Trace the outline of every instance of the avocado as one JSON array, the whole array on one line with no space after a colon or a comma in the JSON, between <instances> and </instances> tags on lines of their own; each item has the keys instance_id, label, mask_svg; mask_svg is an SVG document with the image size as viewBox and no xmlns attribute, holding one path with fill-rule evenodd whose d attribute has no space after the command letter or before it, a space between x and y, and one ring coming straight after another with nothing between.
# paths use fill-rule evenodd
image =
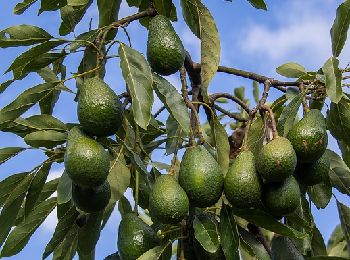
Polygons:
<instances>
[{"instance_id":1,"label":"avocado","mask_svg":"<svg viewBox=\"0 0 350 260\"><path fill-rule=\"evenodd\" d=\"M177 72L184 63L185 55L184 47L179 37L176 33L169 19L162 15L156 15L151 21L149 26L149 30L147 46L147 58L152 69L155 72L162 75L169 75Z\"/></svg>"},{"instance_id":2,"label":"avocado","mask_svg":"<svg viewBox=\"0 0 350 260\"><path fill-rule=\"evenodd\" d=\"M322 182L327 178L330 167L330 161L328 157L323 154L317 161L313 163L298 163L295 173L297 179L299 183L301 183L307 186L310 186L318 184Z\"/></svg>"},{"instance_id":3,"label":"avocado","mask_svg":"<svg viewBox=\"0 0 350 260\"><path fill-rule=\"evenodd\" d=\"M187 148L184 154L180 165L179 178L179 183L186 193L189 198L191 205L197 207L208 207L216 203L221 196L223 188L224 176L221 168L217 162L213 157L206 149L205 147L200 145L201 146L196 146Z\"/></svg>"},{"instance_id":4,"label":"avocado","mask_svg":"<svg viewBox=\"0 0 350 260\"><path fill-rule=\"evenodd\" d=\"M263 190L263 201L264 205L268 211L270 213L275 216L280 217L291 213L299 206L300 202L300 189L298 183L294 177L291 176L283 182L279 183L270 183L266 184Z\"/></svg>"},{"instance_id":5,"label":"avocado","mask_svg":"<svg viewBox=\"0 0 350 260\"><path fill-rule=\"evenodd\" d=\"M110 166L109 153L105 150L103 146L83 133L78 127L74 127L69 131L67 142L67 146L64 159L65 169L68 175L73 182L81 186L96 187L103 184L107 178Z\"/></svg>"},{"instance_id":6,"label":"avocado","mask_svg":"<svg viewBox=\"0 0 350 260\"><path fill-rule=\"evenodd\" d=\"M256 208L261 205L262 187L261 181L255 169L255 161L253 153L249 151L242 151L236 158L230 167L226 175L224 185L224 190L226 197L231 204L235 207L240 208L248 208L252 207Z\"/></svg>"},{"instance_id":7,"label":"avocado","mask_svg":"<svg viewBox=\"0 0 350 260\"><path fill-rule=\"evenodd\" d=\"M318 109L312 109L306 113L305 117L295 124L288 134L288 138L291 142L297 155L299 162L308 163L312 163L319 159L324 153L327 147L328 143L328 136L326 130L326 125L325 120L322 114Z\"/></svg>"},{"instance_id":8,"label":"avocado","mask_svg":"<svg viewBox=\"0 0 350 260\"><path fill-rule=\"evenodd\" d=\"M149 210L152 220L156 220L166 224L178 224L181 220L187 216L189 208L189 200L184 190L178 183L174 177L169 175L162 175L157 178L150 195L149 200Z\"/></svg>"},{"instance_id":9,"label":"avocado","mask_svg":"<svg viewBox=\"0 0 350 260\"><path fill-rule=\"evenodd\" d=\"M283 137L277 137L270 142L264 145L257 157L256 164L256 168L259 174L268 182L280 182L284 180L288 177L292 175L296 167L297 161L297 157L292 145L288 139Z\"/></svg>"},{"instance_id":10,"label":"avocado","mask_svg":"<svg viewBox=\"0 0 350 260\"><path fill-rule=\"evenodd\" d=\"M122 124L123 119L121 103L114 91L104 82L98 77L86 79L79 90L80 92L78 100L78 119L84 130L89 134L101 137L102 136L109 136L115 133L119 129Z\"/></svg>"},{"instance_id":11,"label":"avocado","mask_svg":"<svg viewBox=\"0 0 350 260\"><path fill-rule=\"evenodd\" d=\"M275 234L272 240L272 247L271 249L272 253L271 258L273 260L304 260L304 258L302 254L298 250L293 242L290 238L281 236L276 234Z\"/></svg>"},{"instance_id":12,"label":"avocado","mask_svg":"<svg viewBox=\"0 0 350 260\"><path fill-rule=\"evenodd\" d=\"M118 234L118 239L117 244L120 257L124 260L135 260L150 249L158 245L158 242L154 230L133 213L127 213L122 219L119 225Z\"/></svg>"},{"instance_id":13,"label":"avocado","mask_svg":"<svg viewBox=\"0 0 350 260\"><path fill-rule=\"evenodd\" d=\"M107 205L111 196L111 190L108 181L105 181L105 183L97 187L93 188L85 187L77 185L73 183L72 186L72 199L76 207L81 210L88 213L97 212L103 210Z\"/></svg>"}]
</instances>

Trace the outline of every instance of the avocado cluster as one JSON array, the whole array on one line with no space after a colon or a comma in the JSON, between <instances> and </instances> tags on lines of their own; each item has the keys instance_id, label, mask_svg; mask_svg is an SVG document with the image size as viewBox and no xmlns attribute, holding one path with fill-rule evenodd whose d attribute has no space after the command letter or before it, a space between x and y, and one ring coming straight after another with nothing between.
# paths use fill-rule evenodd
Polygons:
<instances>
[{"instance_id":1,"label":"avocado cluster","mask_svg":"<svg viewBox=\"0 0 350 260\"><path fill-rule=\"evenodd\" d=\"M111 135L117 131L121 125L123 116L121 104L115 93L103 80L98 77L86 78L79 89L77 113L80 125L72 128L68 134L66 151L64 158L65 170L72 181L72 199L78 209L88 213L97 212L103 210L107 205L111 196L111 190L107 178L110 167L110 157L109 153L99 142L94 139L94 136L101 137L105 137Z\"/></svg>"},{"instance_id":2,"label":"avocado cluster","mask_svg":"<svg viewBox=\"0 0 350 260\"><path fill-rule=\"evenodd\" d=\"M239 208L259 208L265 210L278 218L292 213L299 206L301 193L300 186L310 186L318 184L322 182L327 178L330 165L329 161L324 155L328 142L325 121L323 116L319 110L312 109L297 123L292 128L287 137L276 137L271 141L263 146L260 152L255 156L250 151L246 150L241 151L230 167L225 178L224 186L224 190L226 197L233 206Z\"/></svg>"}]
</instances>

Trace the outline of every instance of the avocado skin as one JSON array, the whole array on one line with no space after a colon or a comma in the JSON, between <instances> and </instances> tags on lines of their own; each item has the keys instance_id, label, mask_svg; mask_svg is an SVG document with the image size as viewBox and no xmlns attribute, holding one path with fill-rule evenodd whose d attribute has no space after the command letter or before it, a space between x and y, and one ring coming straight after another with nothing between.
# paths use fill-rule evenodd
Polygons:
<instances>
[{"instance_id":1,"label":"avocado skin","mask_svg":"<svg viewBox=\"0 0 350 260\"><path fill-rule=\"evenodd\" d=\"M248 208L252 207L256 208L260 207L261 203L262 191L262 186L260 178L257 173L255 169L255 161L253 153L249 151L242 151L236 158L230 167L226 175L224 185L224 190L226 197L233 206L239 208Z\"/></svg>"},{"instance_id":2,"label":"avocado skin","mask_svg":"<svg viewBox=\"0 0 350 260\"><path fill-rule=\"evenodd\" d=\"M102 136L109 136L117 132L122 123L123 119L122 106L115 92L104 82L98 77L85 79L83 85L79 90L80 92L78 100L78 119L84 130L89 134L101 137Z\"/></svg>"},{"instance_id":3,"label":"avocado skin","mask_svg":"<svg viewBox=\"0 0 350 260\"><path fill-rule=\"evenodd\" d=\"M189 208L189 200L183 188L179 185L174 177L169 175L162 175L157 178L150 195L149 202L149 211L151 216L153 220L157 220L162 223L169 224L178 224L181 220L187 216Z\"/></svg>"},{"instance_id":4,"label":"avocado skin","mask_svg":"<svg viewBox=\"0 0 350 260\"><path fill-rule=\"evenodd\" d=\"M277 235L274 235L273 239L272 240L272 252L271 259L274 260L303 260L305 259L302 254L298 251L294 243L293 242L290 238Z\"/></svg>"},{"instance_id":5,"label":"avocado skin","mask_svg":"<svg viewBox=\"0 0 350 260\"><path fill-rule=\"evenodd\" d=\"M76 184L89 187L96 187L102 185L107 178L109 171L110 165L108 152L104 148L103 146L83 133L78 127L74 127L69 131L67 145L64 159L65 169L71 180Z\"/></svg>"},{"instance_id":6,"label":"avocado skin","mask_svg":"<svg viewBox=\"0 0 350 260\"><path fill-rule=\"evenodd\" d=\"M307 186L310 186L318 184L322 182L327 178L330 167L330 162L329 158L324 155L323 155L314 163L302 163L298 164L295 173L297 179L299 183L301 183Z\"/></svg>"},{"instance_id":7,"label":"avocado skin","mask_svg":"<svg viewBox=\"0 0 350 260\"><path fill-rule=\"evenodd\" d=\"M123 260L135 260L148 250L158 245L156 235L153 229L145 223L133 213L129 213L124 216L119 224L117 245L120 256Z\"/></svg>"},{"instance_id":8,"label":"avocado skin","mask_svg":"<svg viewBox=\"0 0 350 260\"><path fill-rule=\"evenodd\" d=\"M151 21L149 26L149 30L147 46L147 58L152 69L156 72L162 75L169 75L174 73L178 71L184 62L185 56L185 52L184 47L179 37L176 33L170 21L167 17L160 15L156 15Z\"/></svg>"},{"instance_id":9,"label":"avocado skin","mask_svg":"<svg viewBox=\"0 0 350 260\"><path fill-rule=\"evenodd\" d=\"M298 157L298 161L306 163L312 163L319 159L324 153L327 147L328 143L328 136L326 130L326 125L325 120L321 112L316 109L311 109L305 116L305 117L295 124L288 134L288 138L291 142Z\"/></svg>"},{"instance_id":10,"label":"avocado skin","mask_svg":"<svg viewBox=\"0 0 350 260\"><path fill-rule=\"evenodd\" d=\"M202 146L188 147L184 154L180 165L179 178L179 183L186 193L192 206L199 207L208 207L216 203L222 194L223 188L224 177L220 166L208 151Z\"/></svg>"},{"instance_id":11,"label":"avocado skin","mask_svg":"<svg viewBox=\"0 0 350 260\"><path fill-rule=\"evenodd\" d=\"M73 183L72 186L72 198L74 203L77 208L85 212L90 213L97 212L103 210L107 205L111 196L111 191L109 183L107 181L103 184L95 188L84 187L77 185Z\"/></svg>"},{"instance_id":12,"label":"avocado skin","mask_svg":"<svg viewBox=\"0 0 350 260\"><path fill-rule=\"evenodd\" d=\"M293 212L300 204L300 189L298 183L294 177L291 176L281 183L270 183L265 186L263 190L263 201L264 205L270 214L278 217L286 215Z\"/></svg>"},{"instance_id":13,"label":"avocado skin","mask_svg":"<svg viewBox=\"0 0 350 260\"><path fill-rule=\"evenodd\" d=\"M256 168L261 177L262 177L268 182L280 182L284 180L293 174L297 164L297 157L292 145L288 139L283 137L277 137L263 147L261 151L257 157L256 164Z\"/></svg>"}]
</instances>

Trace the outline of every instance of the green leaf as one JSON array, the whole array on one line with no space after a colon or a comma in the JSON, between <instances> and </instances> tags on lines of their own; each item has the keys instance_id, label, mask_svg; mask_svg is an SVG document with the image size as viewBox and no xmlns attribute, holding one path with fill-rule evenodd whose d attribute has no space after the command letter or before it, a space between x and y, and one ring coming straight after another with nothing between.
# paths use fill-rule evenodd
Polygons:
<instances>
[{"instance_id":1,"label":"green leaf","mask_svg":"<svg viewBox=\"0 0 350 260\"><path fill-rule=\"evenodd\" d=\"M69 209L63 216L64 217L60 218L56 227L53 235L51 239L48 244L47 244L42 258L44 259L50 255L63 241L75 223L75 221L79 214L74 205L72 205Z\"/></svg>"},{"instance_id":2,"label":"green leaf","mask_svg":"<svg viewBox=\"0 0 350 260\"><path fill-rule=\"evenodd\" d=\"M74 256L77 250L78 242L78 232L79 228L77 225L73 225L66 236L64 240L55 250L53 254L53 260L68 260L73 259Z\"/></svg>"},{"instance_id":3,"label":"green leaf","mask_svg":"<svg viewBox=\"0 0 350 260\"><path fill-rule=\"evenodd\" d=\"M5 179L0 182L0 207L2 207L2 206L11 193L28 174L27 172L23 172L25 173L20 173L11 175Z\"/></svg>"},{"instance_id":4,"label":"green leaf","mask_svg":"<svg viewBox=\"0 0 350 260\"><path fill-rule=\"evenodd\" d=\"M18 122L18 123L31 129L31 131L52 130L64 132L68 130L67 126L61 121L51 115L41 114L43 115L34 115Z\"/></svg>"},{"instance_id":5,"label":"green leaf","mask_svg":"<svg viewBox=\"0 0 350 260\"><path fill-rule=\"evenodd\" d=\"M298 88L292 87L288 87L285 96L286 94L287 99L289 100L293 100L300 92Z\"/></svg>"},{"instance_id":6,"label":"green leaf","mask_svg":"<svg viewBox=\"0 0 350 260\"><path fill-rule=\"evenodd\" d=\"M274 259L278 260L287 259L300 260L304 260L303 256L296 247L292 240L288 237L278 236L274 235L274 236L271 243L272 244L271 249L271 254L272 252L271 258Z\"/></svg>"},{"instance_id":7,"label":"green leaf","mask_svg":"<svg viewBox=\"0 0 350 260\"><path fill-rule=\"evenodd\" d=\"M37 1L39 0L24 0L21 2L16 4L16 5L13 11L15 15L16 14L19 15L26 11L29 7Z\"/></svg>"},{"instance_id":8,"label":"green leaf","mask_svg":"<svg viewBox=\"0 0 350 260\"><path fill-rule=\"evenodd\" d=\"M348 167L349 167L350 163L350 146L345 143L346 142L340 141L338 140L337 142L340 150L341 150L342 157L344 162L345 162Z\"/></svg>"},{"instance_id":9,"label":"green leaf","mask_svg":"<svg viewBox=\"0 0 350 260\"><path fill-rule=\"evenodd\" d=\"M88 4L89 2L89 0L67 0L67 4L71 6L83 6Z\"/></svg>"},{"instance_id":10,"label":"green leaf","mask_svg":"<svg viewBox=\"0 0 350 260\"><path fill-rule=\"evenodd\" d=\"M343 204L338 201L337 202L337 206L340 218L341 225L345 236L345 240L347 241L347 246L349 254L350 254L350 208Z\"/></svg>"},{"instance_id":11,"label":"green leaf","mask_svg":"<svg viewBox=\"0 0 350 260\"><path fill-rule=\"evenodd\" d=\"M313 234L311 242L312 255L317 256L323 255L327 255L327 249L325 244L321 233L319 230L315 225L313 228Z\"/></svg>"},{"instance_id":12,"label":"green leaf","mask_svg":"<svg viewBox=\"0 0 350 260\"><path fill-rule=\"evenodd\" d=\"M108 0L98 0L97 3L98 8L99 12L99 28L110 25L112 23L118 20L118 15L120 8L121 0L116 0L112 1ZM116 35L117 31L117 29L114 29L110 30L106 38L106 40L113 40Z\"/></svg>"},{"instance_id":13,"label":"green leaf","mask_svg":"<svg viewBox=\"0 0 350 260\"><path fill-rule=\"evenodd\" d=\"M26 150L26 148L18 147L8 147L0 149L0 164L4 163L5 162L13 157L17 155L21 152L25 150Z\"/></svg>"},{"instance_id":14,"label":"green leaf","mask_svg":"<svg viewBox=\"0 0 350 260\"><path fill-rule=\"evenodd\" d=\"M28 242L31 236L35 231L51 212L56 206L57 202L55 197L47 200L39 204L28 216L20 225L16 226L7 239L5 244L1 252L1 257L8 257L16 254L20 252L25 246Z\"/></svg>"},{"instance_id":15,"label":"green leaf","mask_svg":"<svg viewBox=\"0 0 350 260\"><path fill-rule=\"evenodd\" d=\"M68 5L66 5L61 8L60 7L61 19L62 21L59 30L59 34L63 36L68 34L73 31L76 25L78 24L85 14L86 11L89 7L93 1L89 0L90 1L84 1L88 3L87 4L80 6L76 6L76 7Z\"/></svg>"},{"instance_id":16,"label":"green leaf","mask_svg":"<svg viewBox=\"0 0 350 260\"><path fill-rule=\"evenodd\" d=\"M257 105L259 102L260 96L259 83L257 81L253 81L253 93L254 99Z\"/></svg>"},{"instance_id":17,"label":"green leaf","mask_svg":"<svg viewBox=\"0 0 350 260\"><path fill-rule=\"evenodd\" d=\"M30 25L22 24L23 25L18 25L6 28L0 32L0 48L14 47L21 46L27 46L31 45L45 42L51 39L53 37L40 27Z\"/></svg>"},{"instance_id":18,"label":"green leaf","mask_svg":"<svg viewBox=\"0 0 350 260\"><path fill-rule=\"evenodd\" d=\"M32 180L33 176L32 174L27 174L17 185L14 189L10 191L11 193L7 198L1 211L0 216L0 224L1 222L0 231L0 246L2 245L11 229L12 226L16 220L16 217L20 209L25 196L28 189Z\"/></svg>"},{"instance_id":19,"label":"green leaf","mask_svg":"<svg viewBox=\"0 0 350 260\"><path fill-rule=\"evenodd\" d=\"M60 180L57 189L57 202L58 204L62 204L66 203L70 200L72 195L72 191L71 186L72 188L72 182L65 170L60 178Z\"/></svg>"},{"instance_id":20,"label":"green leaf","mask_svg":"<svg viewBox=\"0 0 350 260\"><path fill-rule=\"evenodd\" d=\"M251 125L247 134L247 145L250 151L255 155L257 155L261 150L263 146L263 142L265 137L265 130L264 123L261 117L262 116L256 116Z\"/></svg>"},{"instance_id":21,"label":"green leaf","mask_svg":"<svg viewBox=\"0 0 350 260\"><path fill-rule=\"evenodd\" d=\"M156 260L160 259L160 258L167 248L169 246L170 242L166 243L162 244L164 245L157 246L149 250L143 254L139 257L138 256L137 260Z\"/></svg>"},{"instance_id":22,"label":"green leaf","mask_svg":"<svg viewBox=\"0 0 350 260\"><path fill-rule=\"evenodd\" d=\"M173 5L172 0L153 0L153 3L154 7L157 11L157 13L163 15L167 17L173 21L176 21L177 19L176 8L174 4Z\"/></svg>"},{"instance_id":23,"label":"green leaf","mask_svg":"<svg viewBox=\"0 0 350 260\"><path fill-rule=\"evenodd\" d=\"M240 259L239 257L239 253L238 249L239 245L239 238L237 229L237 225L235 221L233 213L230 207L223 203L220 215L220 222L219 226L220 236L220 241L222 249L227 260L236 260Z\"/></svg>"},{"instance_id":24,"label":"green leaf","mask_svg":"<svg viewBox=\"0 0 350 260\"><path fill-rule=\"evenodd\" d=\"M170 114L166 122L167 139L166 140L166 153L169 155L175 152L178 148L182 146L183 141L182 139L184 134L182 129L178 123L171 114Z\"/></svg>"},{"instance_id":25,"label":"green leaf","mask_svg":"<svg viewBox=\"0 0 350 260\"><path fill-rule=\"evenodd\" d=\"M191 129L190 119L187 107L181 95L172 84L162 77L155 74L153 74L153 86L156 93L159 98L163 103L166 107L169 112L179 124L185 133L188 134Z\"/></svg>"},{"instance_id":26,"label":"green leaf","mask_svg":"<svg viewBox=\"0 0 350 260\"><path fill-rule=\"evenodd\" d=\"M330 131L330 132L337 140L341 140L345 142L346 144L350 145L350 135L348 134L350 131L350 100L344 96L337 104L332 102L330 106L330 110L328 111L327 118L327 127Z\"/></svg>"},{"instance_id":27,"label":"green leaf","mask_svg":"<svg viewBox=\"0 0 350 260\"><path fill-rule=\"evenodd\" d=\"M350 259L348 257L344 257L330 256L315 256L313 257L307 257L304 259L309 260L346 260Z\"/></svg>"},{"instance_id":28,"label":"green leaf","mask_svg":"<svg viewBox=\"0 0 350 260\"><path fill-rule=\"evenodd\" d=\"M138 125L146 130L151 118L151 108L154 100L152 87L153 79L152 73L150 68L146 60L143 55L124 44L120 44L119 50L118 52L121 60L120 63L120 68L121 66L123 76L125 80L132 99L132 108L135 121Z\"/></svg>"},{"instance_id":29,"label":"green leaf","mask_svg":"<svg viewBox=\"0 0 350 260\"><path fill-rule=\"evenodd\" d=\"M38 131L28 134L24 137L24 141L29 145L36 148L41 147L43 147L51 149L66 142L67 136L67 134L65 133L60 132L52 130L41 130L43 131Z\"/></svg>"},{"instance_id":30,"label":"green leaf","mask_svg":"<svg viewBox=\"0 0 350 260\"><path fill-rule=\"evenodd\" d=\"M287 236L294 239L301 239L307 236L307 235L279 222L274 217L263 211L255 209L241 209L235 208L234 210L234 214L258 226L284 236Z\"/></svg>"},{"instance_id":31,"label":"green leaf","mask_svg":"<svg viewBox=\"0 0 350 260\"><path fill-rule=\"evenodd\" d=\"M281 114L277 124L277 129L280 135L284 136L285 137L291 129L292 128L297 114L302 101L305 94L301 93L295 97L284 109Z\"/></svg>"},{"instance_id":32,"label":"green leaf","mask_svg":"<svg viewBox=\"0 0 350 260\"><path fill-rule=\"evenodd\" d=\"M315 205L318 209L322 208L323 210L328 205L331 199L332 195L332 186L329 179L327 179L327 180L319 184L308 187L307 191L310 198Z\"/></svg>"},{"instance_id":33,"label":"green leaf","mask_svg":"<svg viewBox=\"0 0 350 260\"><path fill-rule=\"evenodd\" d=\"M290 78L298 78L304 74L306 73L306 71L304 67L297 63L292 62L281 65L277 69L276 67L276 72L281 75Z\"/></svg>"},{"instance_id":34,"label":"green leaf","mask_svg":"<svg viewBox=\"0 0 350 260\"><path fill-rule=\"evenodd\" d=\"M216 150L216 158L225 176L228 170L230 159L229 161L230 146L227 133L225 129L221 124L217 117L213 116L211 121L212 135L214 137Z\"/></svg>"},{"instance_id":35,"label":"green leaf","mask_svg":"<svg viewBox=\"0 0 350 260\"><path fill-rule=\"evenodd\" d=\"M36 205L49 198L53 193L57 191L57 187L59 182L59 178L57 178L47 182L43 187L41 192L35 204Z\"/></svg>"},{"instance_id":36,"label":"green leaf","mask_svg":"<svg viewBox=\"0 0 350 260\"><path fill-rule=\"evenodd\" d=\"M103 212L99 212L97 213L93 213L89 214L87 221L87 223L79 230L78 241L78 246L79 250L82 254L87 255L91 253L95 248L95 246L99 238L101 229L101 223L103 216Z\"/></svg>"},{"instance_id":37,"label":"green leaf","mask_svg":"<svg viewBox=\"0 0 350 260\"><path fill-rule=\"evenodd\" d=\"M27 194L25 204L25 216L28 216L36 204L36 203L45 184L48 175L52 165L52 162L48 162L43 164L41 168L37 171L32 181Z\"/></svg>"},{"instance_id":38,"label":"green leaf","mask_svg":"<svg viewBox=\"0 0 350 260\"><path fill-rule=\"evenodd\" d=\"M251 5L257 9L260 9L267 10L267 8L266 4L264 0L248 0Z\"/></svg>"},{"instance_id":39,"label":"green leaf","mask_svg":"<svg viewBox=\"0 0 350 260\"><path fill-rule=\"evenodd\" d=\"M220 244L218 236L219 236L217 228L217 224L209 218L205 218L200 216L195 216L193 223L194 233L196 239L202 246L205 250L211 253L215 253L218 249Z\"/></svg>"},{"instance_id":40,"label":"green leaf","mask_svg":"<svg viewBox=\"0 0 350 260\"><path fill-rule=\"evenodd\" d=\"M125 164L124 158L116 158L112 163L109 174L107 178L111 188L111 197L109 202L104 211L103 221L102 228L104 227L113 211L116 203L123 195L127 189L130 183L131 174L129 168Z\"/></svg>"},{"instance_id":41,"label":"green leaf","mask_svg":"<svg viewBox=\"0 0 350 260\"><path fill-rule=\"evenodd\" d=\"M186 23L194 34L199 38L200 38L200 30L199 15L199 11L196 4L196 0L181 0L180 3L181 3L182 11L183 16Z\"/></svg>"},{"instance_id":42,"label":"green leaf","mask_svg":"<svg viewBox=\"0 0 350 260\"><path fill-rule=\"evenodd\" d=\"M347 38L347 35L350 23L350 1L346 0L337 8L336 17L332 26L331 30L332 48L332 52L335 57L339 56L343 48Z\"/></svg>"},{"instance_id":43,"label":"green leaf","mask_svg":"<svg viewBox=\"0 0 350 260\"><path fill-rule=\"evenodd\" d=\"M55 11L61 8L66 5L67 5L67 0L41 0L41 4L38 15L45 11Z\"/></svg>"},{"instance_id":44,"label":"green leaf","mask_svg":"<svg viewBox=\"0 0 350 260\"><path fill-rule=\"evenodd\" d=\"M329 96L331 101L337 104L342 98L343 95L341 83L342 79L342 74L339 68L339 61L336 57L332 57L327 60L322 69L325 76L325 82L327 95Z\"/></svg>"},{"instance_id":45,"label":"green leaf","mask_svg":"<svg viewBox=\"0 0 350 260\"><path fill-rule=\"evenodd\" d=\"M12 80L8 80L0 84L0 94L4 92L15 80L13 78Z\"/></svg>"},{"instance_id":46,"label":"green leaf","mask_svg":"<svg viewBox=\"0 0 350 260\"><path fill-rule=\"evenodd\" d=\"M343 168L337 167L333 168L331 168L330 173L329 171L331 181L333 186L334 187L340 191L341 193L350 195L350 172L347 170Z\"/></svg>"},{"instance_id":47,"label":"green leaf","mask_svg":"<svg viewBox=\"0 0 350 260\"><path fill-rule=\"evenodd\" d=\"M271 259L268 253L262 244L258 241L254 235L243 228L242 229L239 225L238 228L240 239L240 246L246 250L250 255L253 259L262 260L269 260ZM245 259L244 256L243 259Z\"/></svg>"},{"instance_id":48,"label":"green leaf","mask_svg":"<svg viewBox=\"0 0 350 260\"><path fill-rule=\"evenodd\" d=\"M86 46L91 46L91 44L96 38L99 32L99 30L90 30L92 31L85 32L81 34L76 37L75 41L70 44L70 51L72 52L76 50L81 47Z\"/></svg>"}]
</instances>

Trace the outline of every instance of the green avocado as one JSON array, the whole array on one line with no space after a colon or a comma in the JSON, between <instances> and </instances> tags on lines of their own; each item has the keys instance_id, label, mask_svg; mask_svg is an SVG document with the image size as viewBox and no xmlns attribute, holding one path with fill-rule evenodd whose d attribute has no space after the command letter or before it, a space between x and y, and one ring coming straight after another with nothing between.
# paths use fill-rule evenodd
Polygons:
<instances>
[{"instance_id":1,"label":"green avocado","mask_svg":"<svg viewBox=\"0 0 350 260\"><path fill-rule=\"evenodd\" d=\"M71 180L76 184L81 186L94 187L100 186L106 181L110 167L109 154L101 144L84 134L78 127L74 127L69 131L67 142L67 146L64 159L65 169Z\"/></svg>"},{"instance_id":2,"label":"green avocado","mask_svg":"<svg viewBox=\"0 0 350 260\"><path fill-rule=\"evenodd\" d=\"M78 119L84 130L91 135L100 136L109 136L115 133L119 129L122 124L123 119L121 103L114 91L104 82L99 77L95 77L84 80L83 86L79 89L80 92L78 100Z\"/></svg>"},{"instance_id":3,"label":"green avocado","mask_svg":"<svg viewBox=\"0 0 350 260\"><path fill-rule=\"evenodd\" d=\"M111 196L111 191L109 183L106 180L105 183L100 186L93 188L85 187L77 185L73 183L72 186L72 199L76 207L81 210L88 213L97 212L103 210L107 205Z\"/></svg>"},{"instance_id":4,"label":"green avocado","mask_svg":"<svg viewBox=\"0 0 350 260\"><path fill-rule=\"evenodd\" d=\"M283 182L279 183L270 183L265 186L263 190L263 202L268 212L277 217L283 216L293 212L300 204L300 189L298 183L294 177L292 175Z\"/></svg>"},{"instance_id":5,"label":"green avocado","mask_svg":"<svg viewBox=\"0 0 350 260\"><path fill-rule=\"evenodd\" d=\"M297 157L292 145L288 139L283 137L277 137L263 147L257 157L256 164L256 168L259 174L268 182L280 182L284 180L293 174L296 167L297 161Z\"/></svg>"},{"instance_id":6,"label":"green avocado","mask_svg":"<svg viewBox=\"0 0 350 260\"><path fill-rule=\"evenodd\" d=\"M326 130L326 125L325 120L321 112L316 109L312 109L307 113L303 119L296 123L288 134L288 138L291 142L297 155L299 161L305 163L312 163L319 159L324 153L327 147L328 143L328 136Z\"/></svg>"},{"instance_id":7,"label":"green avocado","mask_svg":"<svg viewBox=\"0 0 350 260\"><path fill-rule=\"evenodd\" d=\"M224 186L224 190L226 197L231 204L235 207L240 208L248 208L252 207L257 208L261 205L262 187L261 181L255 169L255 161L253 153L249 151L242 151L236 158L230 167L227 174L225 178Z\"/></svg>"},{"instance_id":8,"label":"green avocado","mask_svg":"<svg viewBox=\"0 0 350 260\"><path fill-rule=\"evenodd\" d=\"M152 69L156 72L162 75L169 75L174 73L178 71L183 64L185 57L185 53L183 45L179 37L176 33L170 21L167 17L160 15L156 15L151 21L149 26L149 30L147 46L147 58Z\"/></svg>"},{"instance_id":9,"label":"green avocado","mask_svg":"<svg viewBox=\"0 0 350 260\"><path fill-rule=\"evenodd\" d=\"M216 203L222 194L223 188L224 176L221 168L217 162L209 152L202 146L188 147L184 154L180 165L179 178L179 182L181 186L185 191L192 205L198 207L208 207Z\"/></svg>"},{"instance_id":10,"label":"green avocado","mask_svg":"<svg viewBox=\"0 0 350 260\"><path fill-rule=\"evenodd\" d=\"M273 239L272 240L272 249L271 247L272 254L271 259L276 260L303 260L305 259L302 254L298 250L293 242L290 238L281 236L279 235L274 235Z\"/></svg>"},{"instance_id":11,"label":"green avocado","mask_svg":"<svg viewBox=\"0 0 350 260\"><path fill-rule=\"evenodd\" d=\"M324 155L323 155L314 163L298 163L295 173L297 179L299 183L301 183L307 186L310 186L318 184L325 180L327 178L330 167L330 161L328 157Z\"/></svg>"},{"instance_id":12,"label":"green avocado","mask_svg":"<svg viewBox=\"0 0 350 260\"><path fill-rule=\"evenodd\" d=\"M149 198L149 211L151 216L153 220L156 220L166 224L176 224L178 223L187 216L189 208L189 200L184 190L178 183L174 177L169 175L160 175L156 180Z\"/></svg>"},{"instance_id":13,"label":"green avocado","mask_svg":"<svg viewBox=\"0 0 350 260\"><path fill-rule=\"evenodd\" d=\"M118 239L117 243L119 255L124 260L135 260L150 249L158 245L157 237L153 229L145 223L138 217L133 213L124 215L119 225L118 234Z\"/></svg>"}]
</instances>

